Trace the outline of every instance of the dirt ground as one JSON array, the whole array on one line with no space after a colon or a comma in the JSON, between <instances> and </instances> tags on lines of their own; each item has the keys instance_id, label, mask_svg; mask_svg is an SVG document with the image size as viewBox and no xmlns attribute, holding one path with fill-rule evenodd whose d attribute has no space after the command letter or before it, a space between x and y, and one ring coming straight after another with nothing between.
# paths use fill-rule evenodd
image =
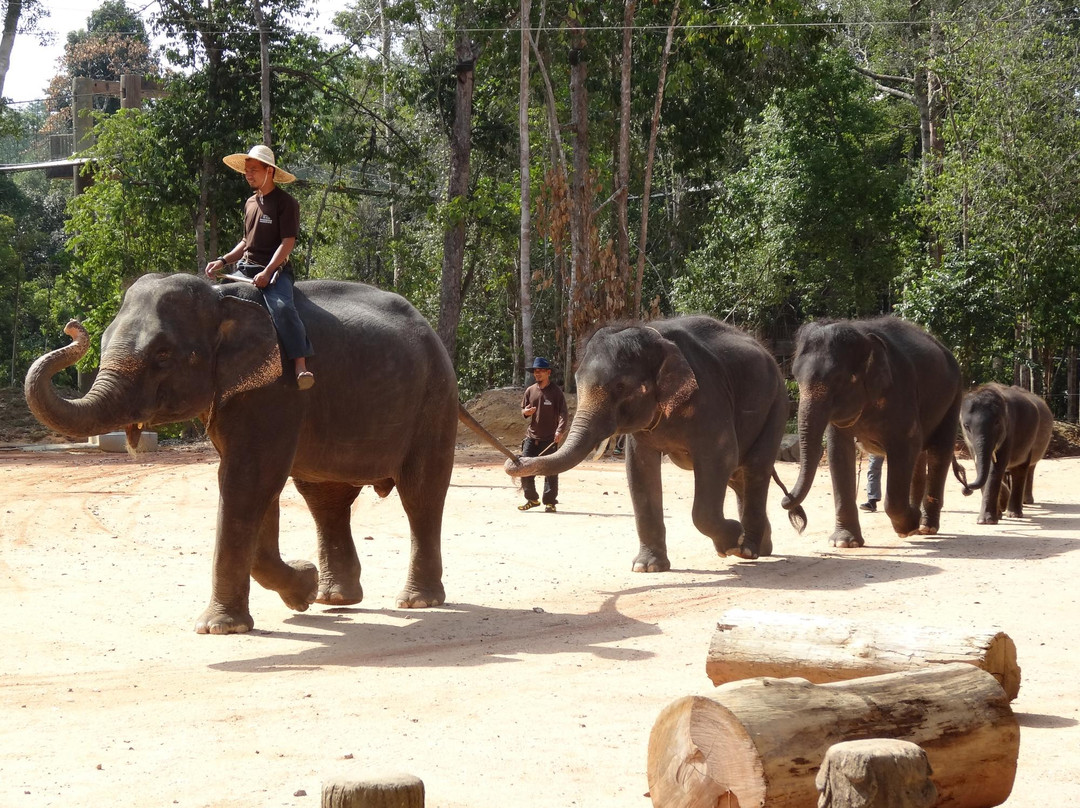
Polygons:
<instances>
[{"instance_id":1,"label":"dirt ground","mask_svg":"<svg viewBox=\"0 0 1080 808\"><path fill-rule=\"evenodd\" d=\"M732 607L1006 631L1015 641L1024 678L1014 708L1021 726L1020 760L1010 808L1080 805L1080 678L1077 674L1080 560L1080 457L1051 459L1038 466L1035 508L997 526L976 526L977 497L963 498L955 480L948 485L942 532L934 537L898 539L883 514L863 515L868 547L846 552L829 548L833 505L825 468L807 499L808 531L800 537L789 527L775 486L769 499L776 555L751 563L718 558L690 521L693 475L664 464L665 499L672 572L650 576L629 571L637 544L622 463L606 456L563 475L560 512L517 512L521 497L493 451L462 445L443 521L446 607L416 612L394 608L408 560L407 526L395 494L382 501L366 490L354 506L353 528L364 569L365 601L357 607L290 612L276 595L253 585L251 607L257 628L248 635L221 637L195 635L193 623L208 601L216 506L216 454L205 444L133 457L68 450L0 450L0 612L4 639L0 691L0 806L318 807L323 782L406 771L424 780L428 806L647 807L646 754L648 736L660 709L681 695L712 692L704 661L718 617ZM283 495L281 546L285 556L314 559L314 525L291 484ZM789 487L798 475L795 464L779 463L778 472Z\"/></svg>"}]
</instances>

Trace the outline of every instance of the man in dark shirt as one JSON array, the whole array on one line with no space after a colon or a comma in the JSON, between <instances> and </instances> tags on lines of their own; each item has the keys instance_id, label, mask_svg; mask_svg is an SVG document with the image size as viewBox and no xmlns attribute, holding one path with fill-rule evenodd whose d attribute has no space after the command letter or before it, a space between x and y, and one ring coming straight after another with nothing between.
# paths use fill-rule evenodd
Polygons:
<instances>
[{"instance_id":1,"label":"man in dark shirt","mask_svg":"<svg viewBox=\"0 0 1080 808\"><path fill-rule=\"evenodd\" d=\"M293 296L294 276L288 260L295 244L299 229L299 206L297 200L276 185L293 182L297 177L276 165L274 153L268 146L256 145L246 154L231 154L222 161L232 169L244 174L249 185L255 192L244 204L244 236L231 250L208 264L205 269L207 276L216 277L229 264L239 261L238 268L261 291L287 357L293 360L297 386L303 391L314 385L314 376L307 368L305 359L314 353L295 307Z\"/></svg>"},{"instance_id":2,"label":"man in dark shirt","mask_svg":"<svg viewBox=\"0 0 1080 808\"><path fill-rule=\"evenodd\" d=\"M535 381L525 392L522 402L522 416L530 421L522 448L522 457L534 457L544 453L552 446L562 441L566 431L569 411L561 388L551 382L551 364L543 357L536 357L531 367ZM558 475L544 477L543 503L547 512L555 513L558 499ZM534 477L522 477L522 484L526 502L517 509L524 511L540 506L541 502L537 494Z\"/></svg>"}]
</instances>

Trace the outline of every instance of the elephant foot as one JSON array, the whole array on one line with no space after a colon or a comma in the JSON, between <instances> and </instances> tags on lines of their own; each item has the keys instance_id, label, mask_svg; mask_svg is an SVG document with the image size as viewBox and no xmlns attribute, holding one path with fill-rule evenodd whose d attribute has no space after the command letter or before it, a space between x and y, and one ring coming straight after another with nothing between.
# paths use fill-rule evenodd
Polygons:
<instances>
[{"instance_id":1,"label":"elephant foot","mask_svg":"<svg viewBox=\"0 0 1080 808\"><path fill-rule=\"evenodd\" d=\"M738 546L728 549L723 555L730 557L736 557L748 560L754 560L758 558L760 554L751 547L740 543Z\"/></svg>"},{"instance_id":2,"label":"elephant foot","mask_svg":"<svg viewBox=\"0 0 1080 808\"><path fill-rule=\"evenodd\" d=\"M407 587L398 594L395 605L399 608L407 608L412 609L437 607L443 604L445 600L445 593L440 585L439 587L434 589L426 589Z\"/></svg>"},{"instance_id":3,"label":"elephant foot","mask_svg":"<svg viewBox=\"0 0 1080 808\"><path fill-rule=\"evenodd\" d=\"M287 563L296 573L289 585L276 590L286 605L292 610L301 612L306 611L311 603L316 602L319 586L319 574L317 568L308 561L291 561Z\"/></svg>"},{"instance_id":4,"label":"elephant foot","mask_svg":"<svg viewBox=\"0 0 1080 808\"><path fill-rule=\"evenodd\" d=\"M634 560L632 567L633 572L637 572L652 573L669 571L671 566L668 558L665 553L649 548L643 546Z\"/></svg>"},{"instance_id":5,"label":"elephant foot","mask_svg":"<svg viewBox=\"0 0 1080 808\"><path fill-rule=\"evenodd\" d=\"M221 604L212 603L197 620L195 629L198 634L205 634L220 635L246 633L254 627L253 617L245 610L230 611Z\"/></svg>"},{"instance_id":6,"label":"elephant foot","mask_svg":"<svg viewBox=\"0 0 1080 808\"><path fill-rule=\"evenodd\" d=\"M1020 510L1008 510L1006 513L1007 516L1011 518L1023 518L1023 512Z\"/></svg>"},{"instance_id":7,"label":"elephant foot","mask_svg":"<svg viewBox=\"0 0 1080 808\"><path fill-rule=\"evenodd\" d=\"M363 589L358 581L352 584L342 584L337 582L324 580L320 582L315 600L316 603L337 606L355 605L363 601Z\"/></svg>"},{"instance_id":8,"label":"elephant foot","mask_svg":"<svg viewBox=\"0 0 1080 808\"><path fill-rule=\"evenodd\" d=\"M999 521L997 517L989 516L980 516L978 520L977 519L977 524L982 525L996 525Z\"/></svg>"},{"instance_id":9,"label":"elephant foot","mask_svg":"<svg viewBox=\"0 0 1080 808\"><path fill-rule=\"evenodd\" d=\"M863 547L865 542L861 536L857 536L850 531L845 529L837 529L829 539L833 547L848 549Z\"/></svg>"}]
</instances>

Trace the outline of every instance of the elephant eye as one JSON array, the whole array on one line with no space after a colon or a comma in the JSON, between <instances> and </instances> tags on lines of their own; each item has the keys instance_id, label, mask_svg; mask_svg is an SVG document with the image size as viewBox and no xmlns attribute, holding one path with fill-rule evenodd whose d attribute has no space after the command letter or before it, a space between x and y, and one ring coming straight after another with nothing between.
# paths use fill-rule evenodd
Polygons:
<instances>
[{"instance_id":1,"label":"elephant eye","mask_svg":"<svg viewBox=\"0 0 1080 808\"><path fill-rule=\"evenodd\" d=\"M159 349L155 355L155 361L159 364L164 364L168 362L171 358L171 351L168 349Z\"/></svg>"}]
</instances>

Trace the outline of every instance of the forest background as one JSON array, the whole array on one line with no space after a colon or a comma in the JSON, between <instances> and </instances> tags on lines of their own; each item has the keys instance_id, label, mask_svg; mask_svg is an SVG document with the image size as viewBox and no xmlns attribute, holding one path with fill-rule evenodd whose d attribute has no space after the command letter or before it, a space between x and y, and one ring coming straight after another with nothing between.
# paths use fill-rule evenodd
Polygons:
<instances>
[{"instance_id":1,"label":"forest background","mask_svg":"<svg viewBox=\"0 0 1080 808\"><path fill-rule=\"evenodd\" d=\"M11 350L4 382L17 387L34 358L63 343L62 325L76 316L99 338L131 281L146 272L196 272L238 241L246 182L221 164L222 156L266 141L299 181L289 189L301 200L302 228L294 263L298 277L358 280L401 293L433 323L452 354L464 399L491 387L522 384L532 355L548 355L569 387L579 347L594 326L613 320L703 311L752 331L786 361L796 327L809 319L893 313L923 325L953 350L968 382L1019 383L1045 396L1059 419L1077 421L1077 348L1080 329L1080 13L1073 4L1024 0L834 0L810 5L796 0L358 0L333 18L344 44L329 46L302 25L315 0L159 0L135 13L120 0L106 0L67 40L62 66L43 103L0 103L0 163L11 166L50 159L49 138L71 136L73 77L113 80L130 73L158 81L166 93L129 110L107 95L93 97L94 142L76 154L88 158L80 183L47 179L41 170L0 172L0 336ZM0 96L14 38L35 36L49 10L38 0L4 0ZM98 357L92 350L80 367L91 372Z\"/></svg>"}]
</instances>

